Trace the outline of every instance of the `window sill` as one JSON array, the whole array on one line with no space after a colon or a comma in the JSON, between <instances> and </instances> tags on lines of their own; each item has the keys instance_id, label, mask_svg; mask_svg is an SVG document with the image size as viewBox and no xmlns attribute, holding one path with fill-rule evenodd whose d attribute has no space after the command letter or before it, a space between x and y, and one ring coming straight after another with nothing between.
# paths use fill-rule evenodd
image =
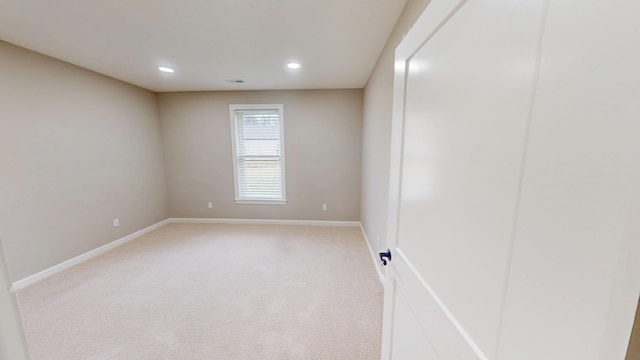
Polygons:
<instances>
[{"instance_id":1,"label":"window sill","mask_svg":"<svg viewBox=\"0 0 640 360\"><path fill-rule=\"evenodd\" d=\"M288 200L276 200L270 199L266 200L260 199L236 199L235 202L237 204L241 204L262 205L286 205L287 201Z\"/></svg>"}]
</instances>

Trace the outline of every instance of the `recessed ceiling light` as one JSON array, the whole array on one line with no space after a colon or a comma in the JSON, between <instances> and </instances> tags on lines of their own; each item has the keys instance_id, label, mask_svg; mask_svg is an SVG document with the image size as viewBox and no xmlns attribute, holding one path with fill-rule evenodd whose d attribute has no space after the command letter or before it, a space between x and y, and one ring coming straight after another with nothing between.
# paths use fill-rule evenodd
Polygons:
<instances>
[{"instance_id":1,"label":"recessed ceiling light","mask_svg":"<svg viewBox=\"0 0 640 360\"><path fill-rule=\"evenodd\" d=\"M161 66L157 68L159 69L157 70L163 71L161 72L172 73L174 72L174 69L166 67Z\"/></svg>"},{"instance_id":2,"label":"recessed ceiling light","mask_svg":"<svg viewBox=\"0 0 640 360\"><path fill-rule=\"evenodd\" d=\"M298 63L293 62L288 64L287 63L287 67L291 69L298 69L302 66Z\"/></svg>"}]
</instances>

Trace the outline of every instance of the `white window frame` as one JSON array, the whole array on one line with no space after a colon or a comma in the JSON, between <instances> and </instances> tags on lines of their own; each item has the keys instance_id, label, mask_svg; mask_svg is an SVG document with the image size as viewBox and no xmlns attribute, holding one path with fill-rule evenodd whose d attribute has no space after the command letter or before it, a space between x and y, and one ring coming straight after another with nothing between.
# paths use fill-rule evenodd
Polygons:
<instances>
[{"instance_id":1,"label":"white window frame","mask_svg":"<svg viewBox=\"0 0 640 360\"><path fill-rule=\"evenodd\" d=\"M286 182L285 159L284 117L283 104L229 104L232 145L232 149L234 176L235 200L235 204L261 204L286 205ZM241 197L240 190L240 177L238 165L239 159L237 148L237 140L238 142L236 123L236 110L278 110L280 137L280 154L279 158L280 164L282 197L278 199L271 199L257 198Z\"/></svg>"}]
</instances>

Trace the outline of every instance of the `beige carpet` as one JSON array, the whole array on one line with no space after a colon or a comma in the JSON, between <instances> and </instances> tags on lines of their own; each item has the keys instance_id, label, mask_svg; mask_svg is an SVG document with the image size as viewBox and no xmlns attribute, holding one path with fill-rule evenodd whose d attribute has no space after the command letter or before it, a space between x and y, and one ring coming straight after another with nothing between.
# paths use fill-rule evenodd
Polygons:
<instances>
[{"instance_id":1,"label":"beige carpet","mask_svg":"<svg viewBox=\"0 0 640 360\"><path fill-rule=\"evenodd\" d=\"M382 291L359 228L263 225L170 224L103 255L20 291L18 297L32 360L117 359L324 359L368 360L380 358Z\"/></svg>"}]
</instances>

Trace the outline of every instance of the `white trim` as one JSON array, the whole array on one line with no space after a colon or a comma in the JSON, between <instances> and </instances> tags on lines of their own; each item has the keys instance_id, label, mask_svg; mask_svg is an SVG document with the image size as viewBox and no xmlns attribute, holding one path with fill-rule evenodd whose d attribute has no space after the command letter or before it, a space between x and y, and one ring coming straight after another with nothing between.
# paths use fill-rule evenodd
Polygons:
<instances>
[{"instance_id":1,"label":"white trim","mask_svg":"<svg viewBox=\"0 0 640 360\"><path fill-rule=\"evenodd\" d=\"M333 226L356 227L361 226L359 221L331 221L309 220L292 220L270 219L238 219L216 218L169 218L170 223L197 223L220 224L260 224L283 225L297 225L320 226Z\"/></svg>"},{"instance_id":2,"label":"white trim","mask_svg":"<svg viewBox=\"0 0 640 360\"><path fill-rule=\"evenodd\" d=\"M370 254L372 262L374 266L379 280L381 284L384 284L384 273L383 275L379 262L378 264L378 259L376 256L376 254L371 246L371 244L369 241L365 231L364 228L360 222L360 227L366 244Z\"/></svg>"},{"instance_id":3,"label":"white trim","mask_svg":"<svg viewBox=\"0 0 640 360\"><path fill-rule=\"evenodd\" d=\"M14 292L27 287L72 267L104 253L143 235L159 228L171 222L171 219L167 219L152 225L121 238L68 260L20 280L13 282L10 292Z\"/></svg>"}]
</instances>

